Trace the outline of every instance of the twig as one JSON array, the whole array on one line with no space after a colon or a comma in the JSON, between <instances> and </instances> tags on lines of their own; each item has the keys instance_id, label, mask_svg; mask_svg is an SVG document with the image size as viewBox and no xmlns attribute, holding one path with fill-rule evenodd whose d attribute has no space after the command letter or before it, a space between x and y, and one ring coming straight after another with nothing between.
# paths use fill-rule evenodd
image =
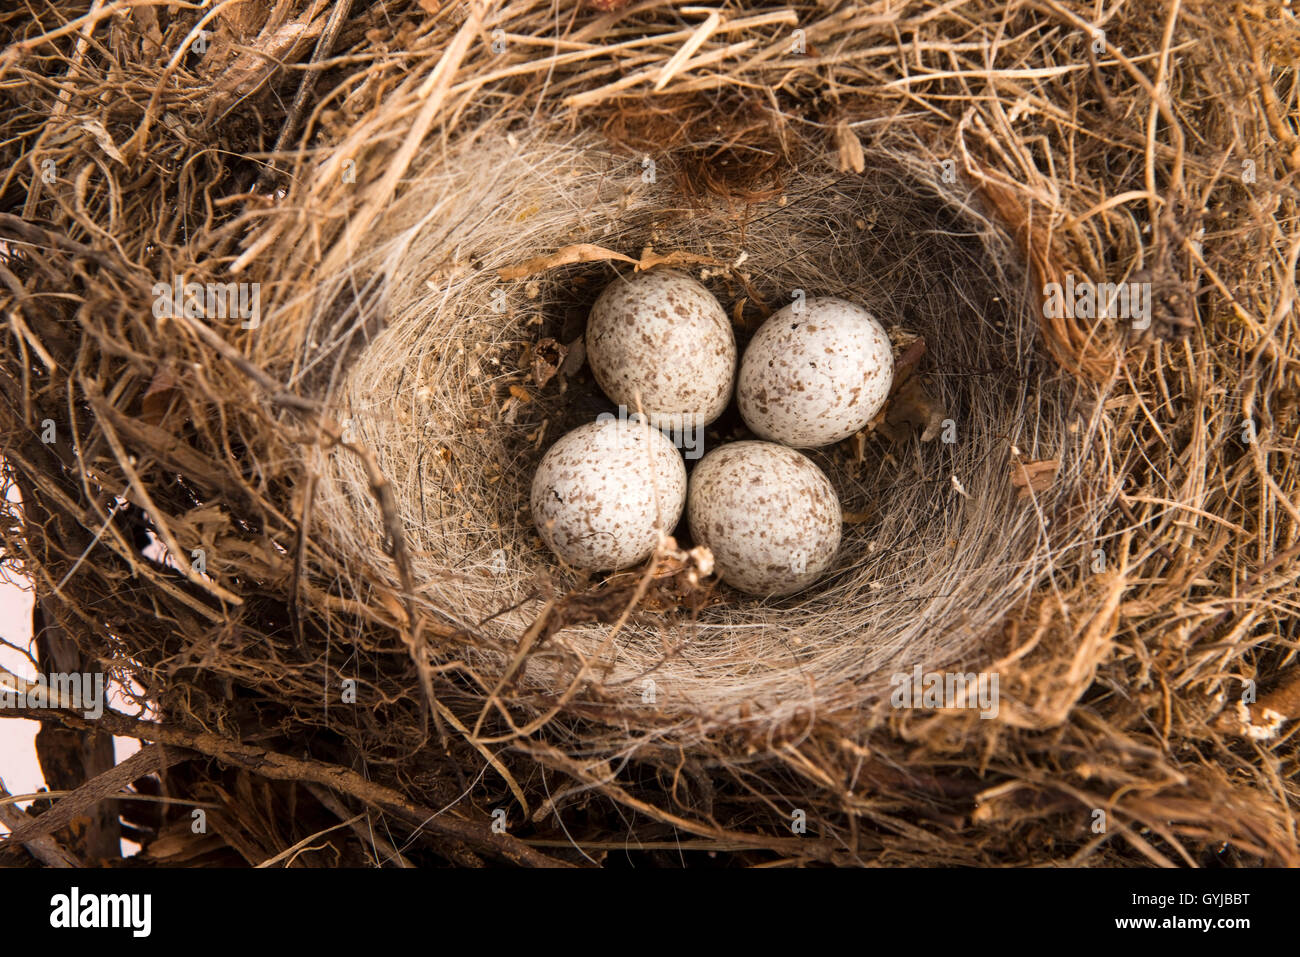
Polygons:
<instances>
[{"instance_id":1,"label":"twig","mask_svg":"<svg viewBox=\"0 0 1300 957\"><path fill-rule=\"evenodd\" d=\"M511 864L536 867L573 866L566 862L548 857L507 834L494 834L488 826L412 803L399 792L369 780L348 768L312 759L301 759L239 742L211 732L194 732L134 718L106 708L100 719L88 720L73 711L19 708L0 711L0 716L38 720L57 720L72 728L96 728L114 734L197 751L232 767L241 768L268 779L318 784L350 795L382 811L395 814L418 827L464 843Z\"/></svg>"},{"instance_id":2,"label":"twig","mask_svg":"<svg viewBox=\"0 0 1300 957\"><path fill-rule=\"evenodd\" d=\"M371 844L376 854L376 861L381 865L380 854L389 859L397 862L399 867L408 869L415 867L397 848L383 838L375 834L373 825L363 826L356 817L349 822L352 828L359 838ZM341 819L347 817L347 810L332 791L314 784L309 783L304 786L323 806Z\"/></svg>"},{"instance_id":3,"label":"twig","mask_svg":"<svg viewBox=\"0 0 1300 957\"><path fill-rule=\"evenodd\" d=\"M85 865L74 855L60 846L51 836L41 834L22 842L28 851L41 862L49 866L59 868L81 868ZM0 801L0 819L13 833L27 826L33 819L15 807ZM7 798L11 796L0 779L0 798Z\"/></svg>"},{"instance_id":4,"label":"twig","mask_svg":"<svg viewBox=\"0 0 1300 957\"><path fill-rule=\"evenodd\" d=\"M149 774L158 772L189 759L193 755L153 745L142 749L112 768L86 782L37 818L29 820L10 834L6 842L24 843L68 825L74 819L104 799L112 797L130 783ZM86 729L94 729L94 722L87 722ZM60 717L64 712L46 712Z\"/></svg>"}]
</instances>

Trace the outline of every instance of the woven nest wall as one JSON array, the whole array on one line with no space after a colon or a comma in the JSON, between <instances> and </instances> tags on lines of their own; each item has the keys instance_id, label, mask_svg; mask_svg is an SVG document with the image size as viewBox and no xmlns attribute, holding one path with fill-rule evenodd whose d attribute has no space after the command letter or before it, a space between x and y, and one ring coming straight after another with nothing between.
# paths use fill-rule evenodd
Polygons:
<instances>
[{"instance_id":1,"label":"woven nest wall","mask_svg":"<svg viewBox=\"0 0 1300 957\"><path fill-rule=\"evenodd\" d=\"M1297 410L1295 22L1288 10L1199 4L1117 11L1101 24L1075 4L725 5L713 15L668 4L439 4L359 9L322 3L103 16L6 22L4 143L4 464L10 489L4 560L35 583L40 607L88 657L129 685L150 719L111 712L94 726L168 745L157 788L214 806L221 842L187 847L185 860L263 862L304 837L365 810L365 827L334 832L298 864L654 861L679 866L679 840L737 863L1298 863L1294 737L1300 501L1296 482ZM889 329L901 372L884 414L858 437L812 454L838 490L848 518L837 562L813 589L781 601L748 598L715 581L684 529L645 566L612 576L579 574L556 563L533 529L526 493L539 457L566 430L612 409L581 360L585 312L608 281L644 268L680 268L703 280L730 312L740 344L797 289L866 303ZM892 676L915 668L998 676L998 711L892 707ZM1045 313L1045 287L1067 279L1147 284L1150 322ZM183 282L260 284L257 322L200 310L160 316L158 286ZM168 804L134 818L148 862L175 855L188 811ZM733 412L706 433L705 449L746 435Z\"/></svg>"}]
</instances>

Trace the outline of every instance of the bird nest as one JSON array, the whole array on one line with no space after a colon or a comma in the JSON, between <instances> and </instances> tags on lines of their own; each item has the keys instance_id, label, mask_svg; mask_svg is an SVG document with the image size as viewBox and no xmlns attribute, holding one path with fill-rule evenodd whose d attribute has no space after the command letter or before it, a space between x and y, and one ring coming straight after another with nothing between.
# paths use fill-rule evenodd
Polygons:
<instances>
[{"instance_id":1,"label":"bird nest","mask_svg":"<svg viewBox=\"0 0 1300 957\"><path fill-rule=\"evenodd\" d=\"M1097 523L1113 491L1096 477L1097 410L1044 361L1037 298L1011 237L970 183L943 183L943 161L916 141L876 145L849 171L817 141L788 144L800 159L783 163L775 141L696 141L649 155L613 153L597 136L520 138L510 133L453 144L413 181L349 264L323 291L323 303L365 289L309 342L301 366L311 368L365 316L371 332L330 375L333 413L391 484L391 514L369 494L365 463L341 446L322 447L313 465L317 527L348 567L374 568L394 524L402 530L418 610L464 633L477 682L486 688L510 672L521 635L535 633L522 693L535 695L538 709L560 692L571 709L641 727L680 721L695 734L732 725L766 730L804 715L871 707L890 696L892 676L906 671L983 670L995 657L989 626L1047 582L1054 568L1074 582L1088 575L1093 549L1108 544ZM615 576L580 576L564 569L541 543L528 510L528 488L542 453L566 430L618 409L602 397L582 359L582 322L594 298L617 272L665 262L688 267L731 308L740 342L795 290L867 303L894 331L904 364L893 400L868 431L812 455L831 479L850 518L836 562L816 587L784 601L749 598L712 582L687 540L666 543L657 561ZM697 155L722 149L705 162L749 176L765 157L761 182L700 184ZM733 415L688 444L692 456L745 432Z\"/></svg>"},{"instance_id":2,"label":"bird nest","mask_svg":"<svg viewBox=\"0 0 1300 957\"><path fill-rule=\"evenodd\" d=\"M0 295L8 321L0 415L8 498L4 560L33 581L44 612L132 693L139 714L48 712L42 718L167 744L167 794L212 806L224 843L187 846L186 859L266 860L316 834L297 862L599 863L613 846L651 862L680 842L754 863L1298 862L1293 718L1300 716L1294 587L1299 565L1295 175L1293 14L1189 1L1159 22L1126 8L1095 24L1090 6L976 1L878 14L849 2L681 11L668 3L503 4L418 2L371 10L307 3L86 16L68 25L43 12L2 58L4 191L24 215L0 215ZM563 432L613 409L585 367L581 337L589 306L615 276L663 266L691 273L725 304L740 345L797 291L865 304L890 331L898 375L884 411L853 439L811 453L844 503L844 539L832 568L808 590L782 599L750 597L721 584L682 524L644 566L600 576L567 569L539 541L527 494L539 458ZM189 839L184 804L133 812L144 860L162 860ZM748 436L733 410L703 434L703 450Z\"/></svg>"}]
</instances>

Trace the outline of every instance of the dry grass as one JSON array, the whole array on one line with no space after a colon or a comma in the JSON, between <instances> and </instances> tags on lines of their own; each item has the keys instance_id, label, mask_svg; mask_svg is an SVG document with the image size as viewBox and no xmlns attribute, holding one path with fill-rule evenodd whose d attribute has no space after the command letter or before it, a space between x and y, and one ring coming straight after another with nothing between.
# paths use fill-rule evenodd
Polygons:
<instances>
[{"instance_id":1,"label":"dry grass","mask_svg":"<svg viewBox=\"0 0 1300 957\"><path fill-rule=\"evenodd\" d=\"M24 498L5 530L6 556L51 594L86 647L139 680L177 740L243 768L241 741L360 769L390 790L339 789L399 827L444 804L465 829L401 839L453 862L537 859L475 836L493 807L510 807L511 834L574 862L687 833L748 863L1299 863L1293 722L1255 739L1249 726L1297 717L1298 407L1295 21L1285 9L1200 2L1114 9L1096 53L1087 7L1059 2L726 7L715 21L650 0L611 14L519 2L335 14L323 3L282 8L275 23L239 4L212 13L211 53L160 67L150 37L175 52L198 20L144 6L121 18L35 23L0 58L7 203L0 288L9 329L0 417L7 474ZM927 348L914 380L955 423L957 442L921 441L905 407L866 440L817 454L855 520L830 578L807 594L773 604L694 584L683 556L602 584L554 567L523 512L532 465L563 430L605 408L583 375L532 376L538 341L572 341L588 304L624 261L586 261L503 282L497 272L574 243L695 255L744 336L794 288L862 300ZM999 673L1000 716L889 709L888 676L916 665ZM1153 284L1153 326L1041 318L1042 284L1065 276ZM188 280L262 282L262 324L150 317L151 285L181 272ZM118 494L144 511L186 575L149 563L105 507ZM1061 467L1021 495L1016 464L1052 459ZM260 820L257 802L224 784L233 815ZM338 704L341 678L357 678L365 708ZM276 780L330 780L283 759ZM1249 678L1263 699L1243 715L1236 704ZM319 68L279 70L249 48ZM792 808L808 811L809 835L789 834ZM317 828L266 843L267 859ZM207 577L187 568L194 547L206 549ZM1109 831L1092 833L1093 809L1107 810ZM66 441L39 442L48 417Z\"/></svg>"}]
</instances>

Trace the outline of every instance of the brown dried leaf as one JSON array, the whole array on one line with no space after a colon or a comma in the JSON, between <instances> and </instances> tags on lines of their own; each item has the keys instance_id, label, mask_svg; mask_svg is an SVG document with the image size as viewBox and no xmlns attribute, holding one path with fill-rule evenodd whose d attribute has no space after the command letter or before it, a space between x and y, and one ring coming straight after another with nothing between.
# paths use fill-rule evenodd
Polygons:
<instances>
[{"instance_id":1,"label":"brown dried leaf","mask_svg":"<svg viewBox=\"0 0 1300 957\"><path fill-rule=\"evenodd\" d=\"M135 26L136 34L140 39L142 51L147 55L156 54L162 50L163 37L156 12L152 6L137 6L132 8L129 15Z\"/></svg>"},{"instance_id":2,"label":"brown dried leaf","mask_svg":"<svg viewBox=\"0 0 1300 957\"><path fill-rule=\"evenodd\" d=\"M127 165L125 160L109 133L102 123L95 119L86 119L79 124L80 128L90 133L105 154L123 166Z\"/></svg>"},{"instance_id":3,"label":"brown dried leaf","mask_svg":"<svg viewBox=\"0 0 1300 957\"><path fill-rule=\"evenodd\" d=\"M613 260L633 264L636 272L644 271L660 265L676 265L688 263L719 265L724 264L715 258L683 251L675 251L660 255L647 246L642 252L639 259L634 259L626 255L595 244L579 243L562 247L549 254L532 258L520 264L499 269L498 274L502 280L519 279L560 266L578 263Z\"/></svg>"},{"instance_id":4,"label":"brown dried leaf","mask_svg":"<svg viewBox=\"0 0 1300 957\"><path fill-rule=\"evenodd\" d=\"M649 247L645 247L636 266L636 272L644 271L659 265L678 265L686 263L692 263L723 266L721 261L712 257L680 251L675 251L665 254L657 254Z\"/></svg>"},{"instance_id":5,"label":"brown dried leaf","mask_svg":"<svg viewBox=\"0 0 1300 957\"><path fill-rule=\"evenodd\" d=\"M157 371L141 399L141 419L153 427L159 427L163 424L175 393L177 380L165 366Z\"/></svg>"},{"instance_id":6,"label":"brown dried leaf","mask_svg":"<svg viewBox=\"0 0 1300 957\"><path fill-rule=\"evenodd\" d=\"M895 361L893 382L891 388L891 395L897 392L912 375L926 351L926 343L923 337L918 337L906 347L901 355Z\"/></svg>"},{"instance_id":7,"label":"brown dried leaf","mask_svg":"<svg viewBox=\"0 0 1300 957\"><path fill-rule=\"evenodd\" d=\"M561 247L552 253L532 258L520 264L503 268L497 271L501 280L512 280L542 272L560 266L586 262L614 260L635 264L637 260L623 254L595 244L581 243Z\"/></svg>"},{"instance_id":8,"label":"brown dried leaf","mask_svg":"<svg viewBox=\"0 0 1300 957\"><path fill-rule=\"evenodd\" d=\"M743 313L744 306L748 301L748 296L743 296L733 304L732 319L733 324L737 327L744 328Z\"/></svg>"},{"instance_id":9,"label":"brown dried leaf","mask_svg":"<svg viewBox=\"0 0 1300 957\"><path fill-rule=\"evenodd\" d=\"M946 412L940 403L924 387L918 379L909 377L891 398L884 414L884 421L878 424L877 430L891 442L900 443L909 439L913 433L920 430L922 442L930 442L939 435Z\"/></svg>"},{"instance_id":10,"label":"brown dried leaf","mask_svg":"<svg viewBox=\"0 0 1300 957\"><path fill-rule=\"evenodd\" d=\"M168 827L149 843L139 855L143 860L166 861L172 864L178 864L210 852L219 851L227 845L218 834L193 835L188 820Z\"/></svg>"},{"instance_id":11,"label":"brown dried leaf","mask_svg":"<svg viewBox=\"0 0 1300 957\"><path fill-rule=\"evenodd\" d=\"M521 403L527 403L532 401L532 395L524 388L514 384L510 384L509 389L510 395L516 400Z\"/></svg>"},{"instance_id":12,"label":"brown dried leaf","mask_svg":"<svg viewBox=\"0 0 1300 957\"><path fill-rule=\"evenodd\" d=\"M406 609L397 597L384 590L379 590L373 593L373 599L378 601L389 614L394 622L399 626L403 627L408 624L409 618Z\"/></svg>"},{"instance_id":13,"label":"brown dried leaf","mask_svg":"<svg viewBox=\"0 0 1300 957\"><path fill-rule=\"evenodd\" d=\"M1025 498L1032 494L1041 493L1050 488L1060 464L1058 459L1027 462L1013 461L1011 480L1014 487L1020 488L1020 497Z\"/></svg>"}]
</instances>

